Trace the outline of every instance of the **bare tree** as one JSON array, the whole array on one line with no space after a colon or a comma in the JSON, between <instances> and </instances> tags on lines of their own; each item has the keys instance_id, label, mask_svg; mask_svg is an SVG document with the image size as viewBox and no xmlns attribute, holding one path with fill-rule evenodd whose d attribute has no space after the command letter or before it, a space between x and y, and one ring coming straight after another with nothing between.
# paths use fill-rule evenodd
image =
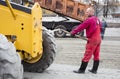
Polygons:
<instances>
[{"instance_id":1,"label":"bare tree","mask_svg":"<svg viewBox=\"0 0 120 79\"><path fill-rule=\"evenodd\" d=\"M118 5L117 5L119 2L119 0L104 0L103 12L103 16L106 17L107 17L108 13L115 12L118 7Z\"/></svg>"}]
</instances>

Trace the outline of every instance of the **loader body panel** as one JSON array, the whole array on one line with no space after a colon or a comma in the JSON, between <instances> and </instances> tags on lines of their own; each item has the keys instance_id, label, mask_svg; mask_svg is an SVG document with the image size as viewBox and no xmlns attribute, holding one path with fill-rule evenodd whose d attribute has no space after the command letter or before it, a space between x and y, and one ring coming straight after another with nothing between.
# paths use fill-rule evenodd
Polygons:
<instances>
[{"instance_id":1,"label":"loader body panel","mask_svg":"<svg viewBox=\"0 0 120 79\"><path fill-rule=\"evenodd\" d=\"M0 33L1 33L8 36L16 36L16 40L14 44L15 44L17 50L18 50L23 53L27 53L29 55L26 55L31 57L29 58L33 58L36 57L39 53L39 55L41 54L42 56L42 48L43 50L42 45L42 16L41 9L39 5L39 4L36 3L32 8L28 7L20 6L22 5L16 4L11 2L12 7L13 7L14 12L16 16L16 19L14 19L8 7L5 2L6 1L0 1L0 18L3 18L1 19L0 20Z\"/></svg>"}]
</instances>

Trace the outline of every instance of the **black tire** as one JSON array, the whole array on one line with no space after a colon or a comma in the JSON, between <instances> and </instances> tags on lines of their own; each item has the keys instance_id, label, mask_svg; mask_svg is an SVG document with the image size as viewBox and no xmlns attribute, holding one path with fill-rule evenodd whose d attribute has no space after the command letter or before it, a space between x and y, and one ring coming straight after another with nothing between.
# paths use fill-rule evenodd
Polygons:
<instances>
[{"instance_id":1,"label":"black tire","mask_svg":"<svg viewBox=\"0 0 120 79\"><path fill-rule=\"evenodd\" d=\"M82 37L84 36L84 30L82 30L82 31L77 33L76 35L78 35ZM76 28L78 26L74 26L72 29L72 30Z\"/></svg>"},{"instance_id":2,"label":"black tire","mask_svg":"<svg viewBox=\"0 0 120 79\"><path fill-rule=\"evenodd\" d=\"M55 37L59 37L59 38L67 36L66 35L66 33L61 30L55 32ZM54 28L56 29L61 29L66 30L66 27L62 25L59 25Z\"/></svg>"},{"instance_id":3,"label":"black tire","mask_svg":"<svg viewBox=\"0 0 120 79\"><path fill-rule=\"evenodd\" d=\"M30 64L32 63L23 62L24 70L30 72L39 72L40 73L47 69L53 62L55 57L56 52L56 48L55 39L53 35L44 27L43 28L43 54L41 59L35 63Z\"/></svg>"}]
</instances>

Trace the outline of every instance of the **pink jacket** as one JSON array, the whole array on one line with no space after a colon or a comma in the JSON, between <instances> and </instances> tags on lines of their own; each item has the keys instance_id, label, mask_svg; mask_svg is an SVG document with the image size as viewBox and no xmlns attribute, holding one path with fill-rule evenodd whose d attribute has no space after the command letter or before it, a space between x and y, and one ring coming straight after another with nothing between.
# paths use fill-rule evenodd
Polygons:
<instances>
[{"instance_id":1,"label":"pink jacket","mask_svg":"<svg viewBox=\"0 0 120 79\"><path fill-rule=\"evenodd\" d=\"M72 33L73 35L77 33L78 32L83 31L81 30L86 29L86 34L87 38L90 38L96 29L98 23L100 27L101 25L101 24L98 18L94 16L93 16L91 17L90 17L83 22L82 24L78 25L75 29L71 31L71 35Z\"/></svg>"}]
</instances>

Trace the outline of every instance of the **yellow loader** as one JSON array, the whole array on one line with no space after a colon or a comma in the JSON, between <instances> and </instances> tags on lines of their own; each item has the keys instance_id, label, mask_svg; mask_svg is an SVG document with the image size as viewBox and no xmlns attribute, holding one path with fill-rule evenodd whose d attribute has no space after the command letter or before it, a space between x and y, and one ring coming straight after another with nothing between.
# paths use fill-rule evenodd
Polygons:
<instances>
[{"instance_id":1,"label":"yellow loader","mask_svg":"<svg viewBox=\"0 0 120 79\"><path fill-rule=\"evenodd\" d=\"M54 36L44 27L42 27L42 12L40 7L38 3L32 4L26 5L28 4L18 4L14 2L10 2L7 0L0 0L0 33L6 36L8 40L12 42L14 45L21 58L23 66L25 71L34 72L42 72L51 65L51 64L54 60L55 55L56 51L56 47L55 40Z\"/></svg>"}]
</instances>

